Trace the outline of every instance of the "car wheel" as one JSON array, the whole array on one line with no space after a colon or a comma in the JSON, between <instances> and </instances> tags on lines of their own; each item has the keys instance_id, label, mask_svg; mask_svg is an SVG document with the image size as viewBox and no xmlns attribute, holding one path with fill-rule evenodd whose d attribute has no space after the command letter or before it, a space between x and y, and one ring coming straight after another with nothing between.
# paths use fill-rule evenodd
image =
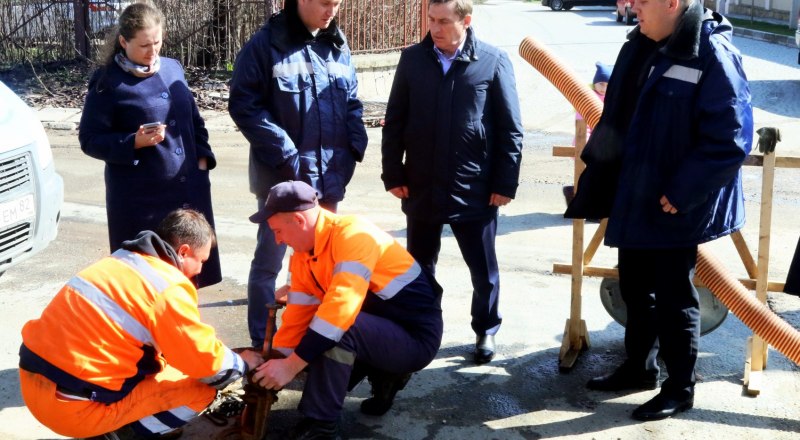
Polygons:
<instances>
[{"instance_id":1,"label":"car wheel","mask_svg":"<svg viewBox=\"0 0 800 440\"><path fill-rule=\"evenodd\" d=\"M563 9L564 4L563 0L550 0L550 8L554 11L559 11Z\"/></svg>"},{"instance_id":2,"label":"car wheel","mask_svg":"<svg viewBox=\"0 0 800 440\"><path fill-rule=\"evenodd\" d=\"M621 23L623 20L623 15L617 10L616 14L617 16L616 21Z\"/></svg>"},{"instance_id":3,"label":"car wheel","mask_svg":"<svg viewBox=\"0 0 800 440\"><path fill-rule=\"evenodd\" d=\"M634 23L634 17L631 11L630 12L630 8L626 8L626 12L625 17L627 26L628 25L633 25Z\"/></svg>"}]
</instances>

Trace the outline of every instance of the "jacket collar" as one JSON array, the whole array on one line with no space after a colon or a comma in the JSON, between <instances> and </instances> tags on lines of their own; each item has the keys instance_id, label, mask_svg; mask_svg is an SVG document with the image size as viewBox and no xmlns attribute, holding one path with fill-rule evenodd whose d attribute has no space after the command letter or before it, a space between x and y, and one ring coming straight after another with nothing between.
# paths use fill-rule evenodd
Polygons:
<instances>
[{"instance_id":1,"label":"jacket collar","mask_svg":"<svg viewBox=\"0 0 800 440\"><path fill-rule=\"evenodd\" d=\"M155 257L181 270L182 266L177 253L172 246L163 240L154 232L145 230L141 232L132 240L124 241L120 248L130 251Z\"/></svg>"},{"instance_id":2,"label":"jacket collar","mask_svg":"<svg viewBox=\"0 0 800 440\"><path fill-rule=\"evenodd\" d=\"M318 256L322 250L326 248L330 239L331 234L338 220L338 216L335 214L323 208L319 210L320 214L319 214L315 228L315 232L314 249L308 254L311 256Z\"/></svg>"},{"instance_id":3,"label":"jacket collar","mask_svg":"<svg viewBox=\"0 0 800 440\"><path fill-rule=\"evenodd\" d=\"M659 50L665 55L669 57L681 60L686 60L697 58L699 53L701 37L704 22L709 20L714 22L713 27L727 23L719 14L705 9L699 1L695 0L690 5L684 13L676 29L670 37L668 37L666 44ZM628 34L628 39L632 40L640 36L645 37L641 33L638 25Z\"/></svg>"},{"instance_id":4,"label":"jacket collar","mask_svg":"<svg viewBox=\"0 0 800 440\"><path fill-rule=\"evenodd\" d=\"M307 44L316 40L331 43L337 50L342 50L346 42L343 35L339 29L336 17L326 29L320 29L316 36L312 35L303 23L298 13L298 6L296 0L286 0L283 10L271 18L269 22L273 30L271 34L273 44L282 51L286 51L293 47L301 46Z\"/></svg>"},{"instance_id":5,"label":"jacket collar","mask_svg":"<svg viewBox=\"0 0 800 440\"><path fill-rule=\"evenodd\" d=\"M464 62L476 61L479 59L477 53L477 38L474 33L473 28L469 27L466 31L467 31L466 39L460 55L453 61L466 61ZM433 51L434 45L430 32L429 32L423 40L422 45L428 48L435 56L435 52Z\"/></svg>"}]
</instances>

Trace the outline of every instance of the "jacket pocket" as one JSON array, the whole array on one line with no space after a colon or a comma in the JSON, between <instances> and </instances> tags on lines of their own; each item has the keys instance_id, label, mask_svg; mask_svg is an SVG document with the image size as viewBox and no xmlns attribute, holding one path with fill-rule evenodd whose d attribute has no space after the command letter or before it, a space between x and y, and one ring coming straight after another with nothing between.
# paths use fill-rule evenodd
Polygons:
<instances>
[{"instance_id":1,"label":"jacket pocket","mask_svg":"<svg viewBox=\"0 0 800 440\"><path fill-rule=\"evenodd\" d=\"M298 75L300 76L282 77L277 77L276 80L278 89L282 92L292 94L297 94L305 92L306 90L310 88L312 83L310 75Z\"/></svg>"}]
</instances>

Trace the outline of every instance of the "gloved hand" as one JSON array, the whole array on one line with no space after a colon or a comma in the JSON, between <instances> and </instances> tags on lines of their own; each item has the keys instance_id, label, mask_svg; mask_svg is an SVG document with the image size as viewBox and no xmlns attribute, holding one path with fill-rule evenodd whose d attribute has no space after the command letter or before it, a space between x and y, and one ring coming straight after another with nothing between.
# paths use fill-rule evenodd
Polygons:
<instances>
[{"instance_id":1,"label":"gloved hand","mask_svg":"<svg viewBox=\"0 0 800 440\"><path fill-rule=\"evenodd\" d=\"M776 144L781 141L780 130L774 127L762 127L755 132L759 135L758 146L758 150L762 153L772 153L775 149Z\"/></svg>"}]
</instances>

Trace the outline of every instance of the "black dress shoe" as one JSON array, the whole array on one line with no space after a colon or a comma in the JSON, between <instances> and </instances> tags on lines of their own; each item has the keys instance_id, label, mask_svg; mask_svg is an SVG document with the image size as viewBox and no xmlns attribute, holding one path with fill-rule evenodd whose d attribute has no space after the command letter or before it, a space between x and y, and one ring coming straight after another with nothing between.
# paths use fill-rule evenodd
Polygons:
<instances>
[{"instance_id":1,"label":"black dress shoe","mask_svg":"<svg viewBox=\"0 0 800 440\"><path fill-rule=\"evenodd\" d=\"M623 369L619 368L610 374L593 378L586 385L590 390L605 391L642 390L652 390L658 387L658 379L638 376L630 373Z\"/></svg>"},{"instance_id":2,"label":"black dress shoe","mask_svg":"<svg viewBox=\"0 0 800 440\"><path fill-rule=\"evenodd\" d=\"M632 417L637 420L643 421L662 420L689 409L693 408L693 395L682 399L678 399L667 396L662 393L660 393L653 398L633 411Z\"/></svg>"},{"instance_id":3,"label":"black dress shoe","mask_svg":"<svg viewBox=\"0 0 800 440\"><path fill-rule=\"evenodd\" d=\"M402 390L411 378L412 373L396 374L378 371L369 374L368 378L372 386L372 397L361 402L360 411L365 414L375 416L380 416L386 413L392 407L394 399L398 391Z\"/></svg>"},{"instance_id":4,"label":"black dress shoe","mask_svg":"<svg viewBox=\"0 0 800 440\"><path fill-rule=\"evenodd\" d=\"M288 433L288 438L292 440L341 440L341 436L339 432L339 421L324 421L311 418L305 417Z\"/></svg>"},{"instance_id":5,"label":"black dress shoe","mask_svg":"<svg viewBox=\"0 0 800 440\"><path fill-rule=\"evenodd\" d=\"M494 335L482 335L477 337L476 346L474 354L474 362L477 364L484 364L489 362L495 357L495 344Z\"/></svg>"}]
</instances>

